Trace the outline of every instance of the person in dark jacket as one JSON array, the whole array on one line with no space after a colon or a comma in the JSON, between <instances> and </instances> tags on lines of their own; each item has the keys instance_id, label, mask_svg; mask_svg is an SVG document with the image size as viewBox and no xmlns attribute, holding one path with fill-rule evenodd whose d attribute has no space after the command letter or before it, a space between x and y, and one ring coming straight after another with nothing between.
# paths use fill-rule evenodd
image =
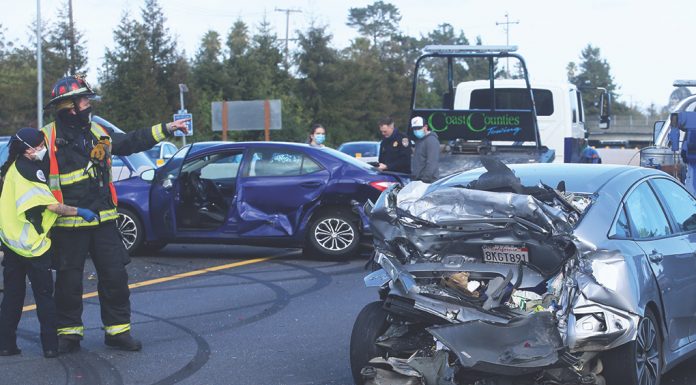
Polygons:
<instances>
[{"instance_id":1,"label":"person in dark jacket","mask_svg":"<svg viewBox=\"0 0 696 385\"><path fill-rule=\"evenodd\" d=\"M411 179L421 181L427 183L431 183L438 179L438 171L440 148L439 140L436 133L430 131L428 126L424 122L422 117L417 116L411 119L411 127L416 138L415 148L411 164Z\"/></svg>"},{"instance_id":2,"label":"person in dark jacket","mask_svg":"<svg viewBox=\"0 0 696 385\"><path fill-rule=\"evenodd\" d=\"M90 100L95 94L82 76L75 75L62 78L54 85L50 100L45 108L52 107L56 120L42 128L48 145L49 171L48 182L51 192L60 203L87 208L96 214L96 221L88 221L79 216L63 216L57 219L52 233L54 260L57 270L55 291L59 352L66 353L79 350L84 331L82 319L82 283L85 260L89 254L98 274L98 292L105 335L104 341L107 346L130 351L136 351L142 349L142 344L131 336L131 314L127 273L125 267L129 258L116 224L117 214L117 197L111 178L111 155L127 155L149 149L178 130L187 132L186 119L179 120L133 131L126 134L117 133L92 121Z\"/></svg>"},{"instance_id":3,"label":"person in dark jacket","mask_svg":"<svg viewBox=\"0 0 696 385\"><path fill-rule=\"evenodd\" d=\"M380 120L378 124L380 132L384 138L381 142L377 168L383 171L391 171L408 174L411 172L411 153L412 151L409 139L398 131L394 126L394 119L387 117Z\"/></svg>"}]
</instances>

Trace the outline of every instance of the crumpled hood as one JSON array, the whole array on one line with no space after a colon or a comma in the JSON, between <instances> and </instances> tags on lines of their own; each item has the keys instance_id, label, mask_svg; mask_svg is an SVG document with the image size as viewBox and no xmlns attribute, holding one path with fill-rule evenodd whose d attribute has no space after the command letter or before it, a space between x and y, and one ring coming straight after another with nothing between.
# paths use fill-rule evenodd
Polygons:
<instances>
[{"instance_id":1,"label":"crumpled hood","mask_svg":"<svg viewBox=\"0 0 696 385\"><path fill-rule=\"evenodd\" d=\"M573 209L560 193L547 186L526 187L519 185L513 188L523 193L489 191L461 186L436 186L416 181L400 189L397 185L382 194L369 214L376 248L399 257L402 263L436 262L447 256L460 255L471 262L484 262L484 248L509 245L528 251L528 264L545 275L556 273L565 260L576 252L573 236L573 225L579 218L578 210ZM492 179L484 174L479 180L484 181Z\"/></svg>"}]
</instances>

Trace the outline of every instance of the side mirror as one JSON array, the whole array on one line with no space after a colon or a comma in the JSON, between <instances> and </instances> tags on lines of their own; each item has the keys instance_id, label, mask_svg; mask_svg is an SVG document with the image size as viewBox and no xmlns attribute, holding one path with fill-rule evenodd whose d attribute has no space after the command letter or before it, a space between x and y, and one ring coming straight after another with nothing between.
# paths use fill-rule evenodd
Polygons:
<instances>
[{"instance_id":1,"label":"side mirror","mask_svg":"<svg viewBox=\"0 0 696 385\"><path fill-rule=\"evenodd\" d=\"M155 170L153 169L148 169L140 174L140 178L145 181L150 182L151 182L154 180L155 174Z\"/></svg>"},{"instance_id":2,"label":"side mirror","mask_svg":"<svg viewBox=\"0 0 696 385\"><path fill-rule=\"evenodd\" d=\"M662 120L658 121L655 121L653 127L653 145L658 145L657 140L658 140L658 136L660 133L666 121Z\"/></svg>"},{"instance_id":3,"label":"side mirror","mask_svg":"<svg viewBox=\"0 0 696 385\"><path fill-rule=\"evenodd\" d=\"M611 94L604 90L600 95L599 108L599 129L609 129L611 122Z\"/></svg>"}]
</instances>

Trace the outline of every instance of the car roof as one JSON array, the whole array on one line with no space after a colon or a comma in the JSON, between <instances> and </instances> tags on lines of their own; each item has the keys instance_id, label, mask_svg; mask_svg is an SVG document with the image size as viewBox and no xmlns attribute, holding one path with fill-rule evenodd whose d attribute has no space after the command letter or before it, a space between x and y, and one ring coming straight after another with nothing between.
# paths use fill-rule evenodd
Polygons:
<instances>
[{"instance_id":1,"label":"car roof","mask_svg":"<svg viewBox=\"0 0 696 385\"><path fill-rule=\"evenodd\" d=\"M234 142L212 141L206 141L202 142L197 142L192 145L189 155L195 155L204 151L213 150L217 147L222 148L231 147L229 148L240 147L245 148L250 146L263 147L271 147L284 148L293 147L306 150L308 149L313 150L314 148L304 143L282 142L249 141L247 142Z\"/></svg>"},{"instance_id":2,"label":"car roof","mask_svg":"<svg viewBox=\"0 0 696 385\"><path fill-rule=\"evenodd\" d=\"M555 188L559 182L565 181L567 191L593 193L598 191L611 181L627 178L626 182L633 181L649 175L667 175L661 171L650 168L624 165L602 164L575 164L553 163L545 163L541 164L507 164L520 179L523 185L535 185L540 182ZM457 180L468 181L475 179L486 171L483 167L448 176L440 182L447 185L457 184Z\"/></svg>"}]
</instances>

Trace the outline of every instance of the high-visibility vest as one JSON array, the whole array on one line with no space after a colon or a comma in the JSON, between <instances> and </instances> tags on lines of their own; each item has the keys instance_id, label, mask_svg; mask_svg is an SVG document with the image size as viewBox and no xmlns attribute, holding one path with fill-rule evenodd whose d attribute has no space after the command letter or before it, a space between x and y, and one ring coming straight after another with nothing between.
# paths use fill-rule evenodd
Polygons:
<instances>
[{"instance_id":1,"label":"high-visibility vest","mask_svg":"<svg viewBox=\"0 0 696 385\"><path fill-rule=\"evenodd\" d=\"M60 174L56 154L58 150L55 144L56 136L55 122L52 122L41 129L45 137L48 144L49 164L48 186L56 199L63 204L63 195L61 189L61 183L65 184L77 182L82 179L90 176L80 169L67 174ZM109 209L98 212L99 221L88 222L78 216L67 216L61 217L58 221L57 226L66 227L94 226L106 220L116 219L117 213L115 209ZM111 159L107 158L106 163L109 180L108 184L112 201L115 207L118 202L116 190L113 184L111 172ZM99 124L92 122L90 129L93 136L98 140L105 135L111 139L107 130Z\"/></svg>"},{"instance_id":2,"label":"high-visibility vest","mask_svg":"<svg viewBox=\"0 0 696 385\"><path fill-rule=\"evenodd\" d=\"M33 225L27 220L26 215L27 210L39 206L46 206L59 203L46 184L25 179L16 168L16 164L12 164L6 175L0 199L0 238L4 244L17 254L26 257L39 257L49 250L51 242L47 234L56 221L58 215L46 209L42 212L42 225L43 233L38 233Z\"/></svg>"}]
</instances>

